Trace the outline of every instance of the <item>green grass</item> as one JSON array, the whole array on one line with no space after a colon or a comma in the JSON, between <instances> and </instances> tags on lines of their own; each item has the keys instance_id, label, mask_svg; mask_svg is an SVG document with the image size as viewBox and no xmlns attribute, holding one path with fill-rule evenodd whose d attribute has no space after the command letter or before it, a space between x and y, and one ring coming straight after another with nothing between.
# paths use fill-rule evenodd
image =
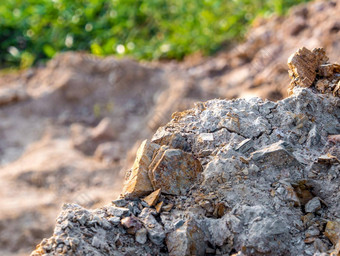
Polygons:
<instances>
[{"instance_id":1,"label":"green grass","mask_svg":"<svg viewBox=\"0 0 340 256\"><path fill-rule=\"evenodd\" d=\"M256 16L267 16L273 13L284 15L290 6L307 0L206 0L199 1L183 0L69 0L5 0L0 2L0 67L14 66L24 68L53 57L56 53L69 50L85 50L101 56L112 54L123 55L129 55L137 59L152 59L169 58L180 59L189 54L199 51L205 54L212 54L231 41L240 39Z\"/></svg>"}]
</instances>

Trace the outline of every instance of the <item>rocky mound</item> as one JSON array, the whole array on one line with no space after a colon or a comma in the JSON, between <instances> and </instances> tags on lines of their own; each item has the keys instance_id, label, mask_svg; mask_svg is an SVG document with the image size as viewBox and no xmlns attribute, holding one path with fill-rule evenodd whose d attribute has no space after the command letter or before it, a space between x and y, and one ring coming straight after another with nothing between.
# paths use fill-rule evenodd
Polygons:
<instances>
[{"instance_id":1,"label":"rocky mound","mask_svg":"<svg viewBox=\"0 0 340 256\"><path fill-rule=\"evenodd\" d=\"M255 94L262 97L277 100L286 95L288 80L286 60L299 44L310 48L324 46L331 57L331 61L339 59L339 0L333 1L317 1L294 8L287 17L273 17L256 21L245 42L213 57L195 60L194 56L183 62L151 63L139 63L125 59L118 60L112 57L99 58L82 53L64 53L52 60L45 66L23 71L19 74L1 75L0 85L0 201L2 208L0 212L0 255L27 255L42 238L50 235L53 231L55 219L63 203L75 203L87 208L95 208L108 203L121 192L124 171L132 165L142 139L150 139L158 127L167 123L173 112L193 108L195 102L218 98L248 97ZM331 76L320 79L319 70L315 75L320 91L333 93L336 88ZM153 179L159 179L156 172Z\"/></svg>"},{"instance_id":2,"label":"rocky mound","mask_svg":"<svg viewBox=\"0 0 340 256\"><path fill-rule=\"evenodd\" d=\"M95 210L88 210L76 204L65 204L59 217L52 237L42 241L32 255L53 255L58 252L67 255L243 255L326 255L331 252L338 256L340 245L339 187L340 155L340 100L339 95L340 79L339 64L328 64L323 49L310 50L302 48L288 60L292 78L292 95L276 103L259 99L213 100L196 104L195 108L182 112L174 112L172 121L159 129L150 141L144 141L139 148L133 167L127 174L123 194L111 204ZM320 80L325 85L321 89Z\"/></svg>"}]
</instances>

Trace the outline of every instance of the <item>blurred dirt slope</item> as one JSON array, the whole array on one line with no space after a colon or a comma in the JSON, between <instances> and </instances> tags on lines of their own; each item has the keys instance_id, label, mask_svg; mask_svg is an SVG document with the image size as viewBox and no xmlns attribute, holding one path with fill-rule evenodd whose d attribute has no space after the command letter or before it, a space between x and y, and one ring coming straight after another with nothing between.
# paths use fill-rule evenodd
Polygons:
<instances>
[{"instance_id":1,"label":"blurred dirt slope","mask_svg":"<svg viewBox=\"0 0 340 256\"><path fill-rule=\"evenodd\" d=\"M339 16L340 8L340 1L316 1L311 3L298 6L292 9L287 17L273 17L269 19L258 19L254 22L254 26L249 32L246 41L242 44L236 46L229 51L220 53L219 55L208 60L204 59L197 64L187 68L185 72L195 78L195 84L198 82L208 87L214 87L214 91L226 98L242 97L251 94L255 94L261 97L276 100L287 96L286 91L286 85L289 80L287 76L287 67L286 63L289 56L299 47L304 46L308 48L323 47L327 50L328 56L331 56L331 62L339 60L340 54L339 47L340 49L340 20Z\"/></svg>"},{"instance_id":2,"label":"blurred dirt slope","mask_svg":"<svg viewBox=\"0 0 340 256\"><path fill-rule=\"evenodd\" d=\"M27 255L42 238L51 235L55 218L63 202L74 202L86 207L102 205L113 199L120 193L122 176L133 160L136 147L141 139L148 138L161 125L170 120L172 112L191 108L195 102L216 98L248 97L255 95L275 100L286 96L286 87L289 82L286 60L299 46L314 47L325 47L332 62L339 60L340 54L340 1L317 1L293 9L286 18L273 17L268 20L257 20L244 43L210 58L192 58L180 63L138 63L126 59L120 60L110 57L102 59L80 53L63 53L51 61L43 68L32 69L16 74L1 76L0 83L0 233L0 255Z\"/></svg>"}]
</instances>

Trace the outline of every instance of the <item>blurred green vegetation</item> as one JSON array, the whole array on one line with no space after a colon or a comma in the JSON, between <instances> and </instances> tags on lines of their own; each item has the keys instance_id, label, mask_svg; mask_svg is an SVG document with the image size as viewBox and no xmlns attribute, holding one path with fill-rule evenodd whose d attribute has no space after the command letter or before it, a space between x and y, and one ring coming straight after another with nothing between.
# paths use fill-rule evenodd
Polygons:
<instances>
[{"instance_id":1,"label":"blurred green vegetation","mask_svg":"<svg viewBox=\"0 0 340 256\"><path fill-rule=\"evenodd\" d=\"M213 53L232 40L239 40L257 15L267 16L273 13L284 14L291 6L308 0L204 0L200 1L182 0L169 0L165 1L155 0L5 0L0 2L0 67L17 66L24 68L53 57L58 52L70 50L80 50L89 51L97 55L115 54L120 55L129 55L139 59L150 59L171 58L180 59L187 55L197 51L207 54Z\"/></svg>"}]
</instances>

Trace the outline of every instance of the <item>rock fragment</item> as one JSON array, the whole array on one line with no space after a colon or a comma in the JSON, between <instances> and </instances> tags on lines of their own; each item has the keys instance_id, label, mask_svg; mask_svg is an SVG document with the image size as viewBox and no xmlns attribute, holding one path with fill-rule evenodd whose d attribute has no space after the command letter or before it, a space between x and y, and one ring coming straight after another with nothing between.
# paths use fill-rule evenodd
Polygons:
<instances>
[{"instance_id":1,"label":"rock fragment","mask_svg":"<svg viewBox=\"0 0 340 256\"><path fill-rule=\"evenodd\" d=\"M329 88L329 83L327 79L321 79L316 82L316 87L320 92L325 93L326 93L328 88Z\"/></svg>"},{"instance_id":2,"label":"rock fragment","mask_svg":"<svg viewBox=\"0 0 340 256\"><path fill-rule=\"evenodd\" d=\"M204 241L204 235L202 231L194 220L190 219L181 226L172 232L167 236L166 242L170 256L179 256L200 255L205 255L206 247L207 247Z\"/></svg>"},{"instance_id":3,"label":"rock fragment","mask_svg":"<svg viewBox=\"0 0 340 256\"><path fill-rule=\"evenodd\" d=\"M340 97L340 81L339 81L333 91L333 96L337 96Z\"/></svg>"},{"instance_id":4,"label":"rock fragment","mask_svg":"<svg viewBox=\"0 0 340 256\"><path fill-rule=\"evenodd\" d=\"M172 203L169 204L162 207L162 209L163 211L168 212L174 207L174 204Z\"/></svg>"},{"instance_id":5,"label":"rock fragment","mask_svg":"<svg viewBox=\"0 0 340 256\"><path fill-rule=\"evenodd\" d=\"M307 229L305 233L306 238L311 237L315 237L319 235L320 234L320 230L314 225L313 225Z\"/></svg>"},{"instance_id":6,"label":"rock fragment","mask_svg":"<svg viewBox=\"0 0 340 256\"><path fill-rule=\"evenodd\" d=\"M123 207L127 205L128 203L128 201L124 199L115 199L117 200L113 200L112 203L114 205L119 207Z\"/></svg>"},{"instance_id":7,"label":"rock fragment","mask_svg":"<svg viewBox=\"0 0 340 256\"><path fill-rule=\"evenodd\" d=\"M305 206L305 211L308 213L313 213L320 209L321 209L321 203L318 197L315 197L309 201L308 202Z\"/></svg>"},{"instance_id":8,"label":"rock fragment","mask_svg":"<svg viewBox=\"0 0 340 256\"><path fill-rule=\"evenodd\" d=\"M111 206L107 207L107 212L111 215L117 217L121 217L125 215L128 215L129 211L129 209L127 208Z\"/></svg>"},{"instance_id":9,"label":"rock fragment","mask_svg":"<svg viewBox=\"0 0 340 256\"><path fill-rule=\"evenodd\" d=\"M247 151L251 148L253 147L253 140L249 139L246 139L244 140L240 143L239 143L235 149L237 151L242 152L240 153L245 153Z\"/></svg>"},{"instance_id":10,"label":"rock fragment","mask_svg":"<svg viewBox=\"0 0 340 256\"><path fill-rule=\"evenodd\" d=\"M126 228L128 233L131 234L135 234L138 230L142 228L142 225L139 219L133 216L129 216L131 217L126 217L121 220L121 224Z\"/></svg>"},{"instance_id":11,"label":"rock fragment","mask_svg":"<svg viewBox=\"0 0 340 256\"><path fill-rule=\"evenodd\" d=\"M183 151L179 149L167 149L164 153L153 169L149 171L149 176L152 184L155 189L162 188L162 193L174 195L185 195L189 189L196 179L197 175L202 171L202 167L199 160L195 159L192 154Z\"/></svg>"},{"instance_id":12,"label":"rock fragment","mask_svg":"<svg viewBox=\"0 0 340 256\"><path fill-rule=\"evenodd\" d=\"M313 213L309 213L301 217L301 219L303 223L304 226L308 228L309 227L313 224L313 219L314 221L315 215Z\"/></svg>"},{"instance_id":13,"label":"rock fragment","mask_svg":"<svg viewBox=\"0 0 340 256\"><path fill-rule=\"evenodd\" d=\"M328 249L324 242L321 239L317 238L314 241L314 247L316 251L318 251L322 253L327 251Z\"/></svg>"},{"instance_id":14,"label":"rock fragment","mask_svg":"<svg viewBox=\"0 0 340 256\"><path fill-rule=\"evenodd\" d=\"M150 181L148 173L148 169L151 162L155 153L159 147L157 144L148 142L146 139L141 145L137 152L137 155L130 174L128 177L123 189L123 193L126 198L130 198L143 196L155 190Z\"/></svg>"},{"instance_id":15,"label":"rock fragment","mask_svg":"<svg viewBox=\"0 0 340 256\"><path fill-rule=\"evenodd\" d=\"M146 208L145 207L139 217L147 230L149 239L155 244L160 246L163 242L165 238L165 232L162 225L158 223L154 216L152 215L152 211L149 210L151 209Z\"/></svg>"},{"instance_id":16,"label":"rock fragment","mask_svg":"<svg viewBox=\"0 0 340 256\"><path fill-rule=\"evenodd\" d=\"M318 60L313 52L304 47L302 48L301 48L295 53L289 57L288 62L288 66L290 70L289 74L293 80L292 83L304 87L310 87L313 83L316 77L316 70L318 66Z\"/></svg>"},{"instance_id":17,"label":"rock fragment","mask_svg":"<svg viewBox=\"0 0 340 256\"><path fill-rule=\"evenodd\" d=\"M287 150L289 145L285 142L283 141L279 141L279 142L272 144L267 147L260 150L256 151L251 154L251 159L257 163L261 164L263 166L273 166L280 167L285 166L300 165L300 164L296 158Z\"/></svg>"},{"instance_id":18,"label":"rock fragment","mask_svg":"<svg viewBox=\"0 0 340 256\"><path fill-rule=\"evenodd\" d=\"M153 143L156 143L160 145L165 145L175 149L180 149L187 152L190 151L191 147L187 141L182 135L178 133L173 133L175 134L167 134L156 137L154 136L152 140Z\"/></svg>"},{"instance_id":19,"label":"rock fragment","mask_svg":"<svg viewBox=\"0 0 340 256\"><path fill-rule=\"evenodd\" d=\"M112 217L107 220L112 224L115 225L119 224L121 219L119 218L121 217Z\"/></svg>"},{"instance_id":20,"label":"rock fragment","mask_svg":"<svg viewBox=\"0 0 340 256\"><path fill-rule=\"evenodd\" d=\"M158 203L155 207L156 210L158 214L159 212L160 214L163 204L165 203L162 201Z\"/></svg>"},{"instance_id":21,"label":"rock fragment","mask_svg":"<svg viewBox=\"0 0 340 256\"><path fill-rule=\"evenodd\" d=\"M318 158L318 163L325 164L329 164L340 163L339 159L337 159L337 157L332 155L329 153L322 155Z\"/></svg>"},{"instance_id":22,"label":"rock fragment","mask_svg":"<svg viewBox=\"0 0 340 256\"><path fill-rule=\"evenodd\" d=\"M287 239L289 230L286 223L278 218L266 217L268 218L260 219L258 221L254 221L251 225L249 233L250 233L249 238L249 245L252 245L247 249L251 251L251 246L255 246L258 255L265 254L282 254L283 247L275 244L281 243ZM279 248L281 251L281 253L278 252ZM280 240L280 242L277 241Z\"/></svg>"},{"instance_id":23,"label":"rock fragment","mask_svg":"<svg viewBox=\"0 0 340 256\"><path fill-rule=\"evenodd\" d=\"M334 64L323 64L319 66L318 71L318 75L322 76L323 77L328 77L332 76L335 68Z\"/></svg>"},{"instance_id":24,"label":"rock fragment","mask_svg":"<svg viewBox=\"0 0 340 256\"><path fill-rule=\"evenodd\" d=\"M292 89L296 86L309 87L315 84L316 89L323 93L329 93L333 92L333 96L337 96L339 88L335 85L340 81L340 65L336 63L332 64L328 63L328 59L323 48L316 48L311 51L304 47L292 54L288 60L289 74L292 79L288 91L290 95L292 93Z\"/></svg>"},{"instance_id":25,"label":"rock fragment","mask_svg":"<svg viewBox=\"0 0 340 256\"><path fill-rule=\"evenodd\" d=\"M324 233L327 238L334 244L332 245L338 245L336 244L340 243L340 221L338 220L334 221L328 221L326 227L325 231Z\"/></svg>"},{"instance_id":26,"label":"rock fragment","mask_svg":"<svg viewBox=\"0 0 340 256\"><path fill-rule=\"evenodd\" d=\"M145 244L147 240L147 230L144 228L139 229L136 233L135 236L136 241L140 244Z\"/></svg>"},{"instance_id":27,"label":"rock fragment","mask_svg":"<svg viewBox=\"0 0 340 256\"><path fill-rule=\"evenodd\" d=\"M209 219L211 220L207 220L208 224L208 230L211 238L210 241L214 246L223 246L226 242L230 244L230 242L233 239L233 236L231 232L228 227L225 219ZM229 239L230 241L227 241Z\"/></svg>"},{"instance_id":28,"label":"rock fragment","mask_svg":"<svg viewBox=\"0 0 340 256\"><path fill-rule=\"evenodd\" d=\"M143 201L147 203L150 207L155 205L157 202L161 193L161 189L158 189L147 196L143 198Z\"/></svg>"},{"instance_id":29,"label":"rock fragment","mask_svg":"<svg viewBox=\"0 0 340 256\"><path fill-rule=\"evenodd\" d=\"M284 200L293 204L293 206L298 207L299 207L301 202L300 201L294 189L291 185L292 184L282 184L277 190L278 194L284 194L282 195ZM279 193L282 192L279 190L282 190L283 193Z\"/></svg>"}]
</instances>

